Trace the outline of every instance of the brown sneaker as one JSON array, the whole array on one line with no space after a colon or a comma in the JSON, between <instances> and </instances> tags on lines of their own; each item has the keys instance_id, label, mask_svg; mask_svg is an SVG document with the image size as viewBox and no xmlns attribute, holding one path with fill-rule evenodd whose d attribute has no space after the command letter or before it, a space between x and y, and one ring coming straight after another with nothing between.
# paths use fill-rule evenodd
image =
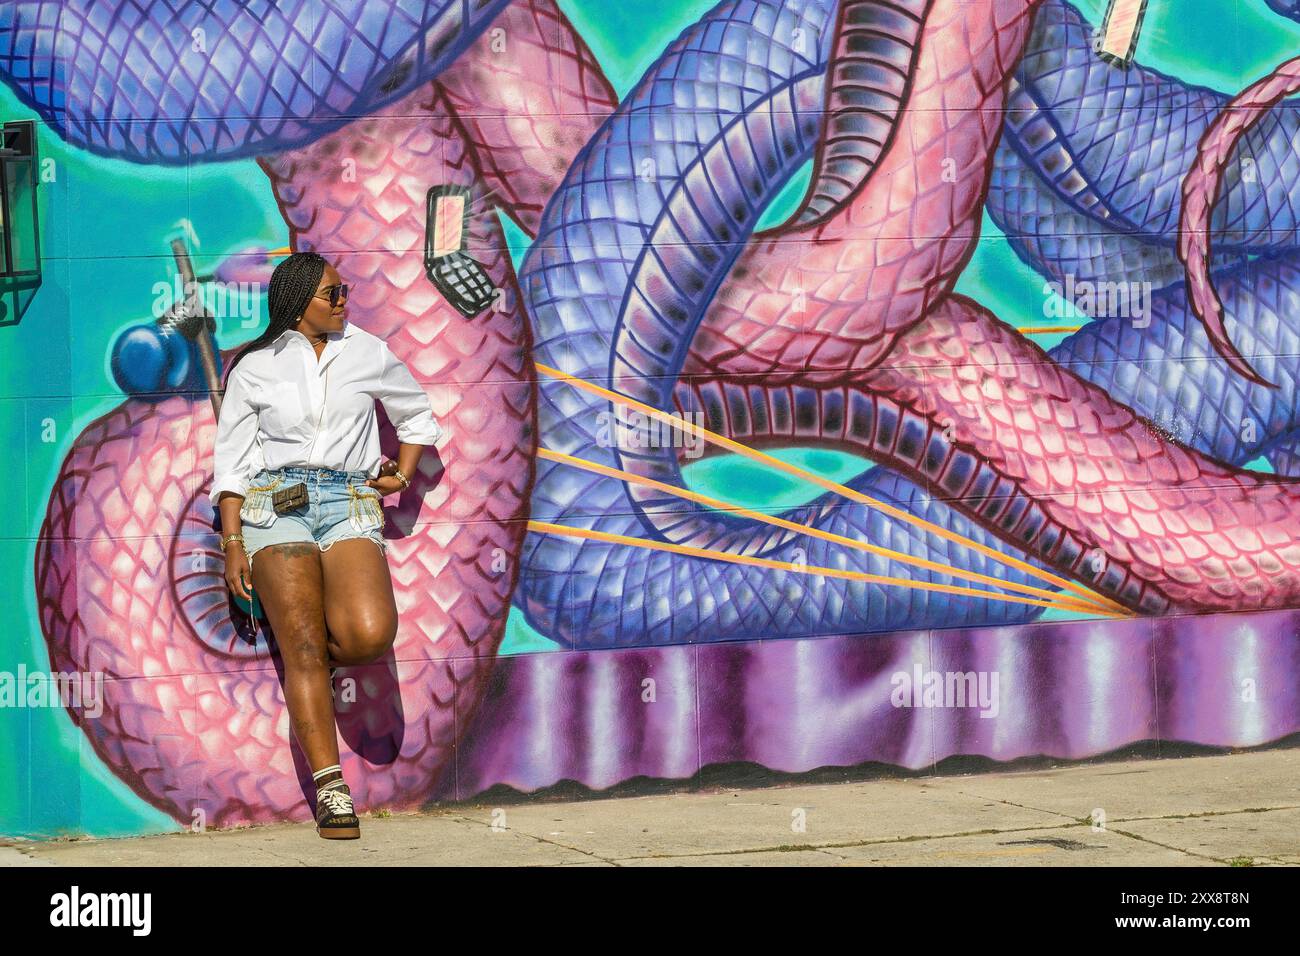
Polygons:
<instances>
[{"instance_id":1,"label":"brown sneaker","mask_svg":"<svg viewBox=\"0 0 1300 956\"><path fill-rule=\"evenodd\" d=\"M349 787L339 778L324 785L317 792L316 820L319 837L330 839L356 839L360 838L359 819L355 811Z\"/></svg>"}]
</instances>

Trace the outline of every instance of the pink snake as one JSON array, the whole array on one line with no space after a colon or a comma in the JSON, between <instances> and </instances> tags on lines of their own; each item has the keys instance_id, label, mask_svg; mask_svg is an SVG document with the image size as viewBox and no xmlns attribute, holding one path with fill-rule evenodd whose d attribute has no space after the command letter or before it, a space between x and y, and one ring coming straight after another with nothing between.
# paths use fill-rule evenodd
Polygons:
<instances>
[{"instance_id":1,"label":"pink snake","mask_svg":"<svg viewBox=\"0 0 1300 956\"><path fill-rule=\"evenodd\" d=\"M978 241L980 210L1001 125L1006 83L1028 35L1035 2L934 0L924 23L906 107L868 182L837 209L751 243L699 330L684 377L697 393L732 382L758 383L766 390L802 385L896 403L982 458L1048 518L1043 528L1122 569L1132 606L1238 610L1292 604L1300 588L1296 485L1222 465L1163 437L1127 408L1051 361L1024 337L951 289ZM432 182L480 183L531 233L546 198L615 100L589 52L548 0L514 3L500 16L513 47L500 58L486 35L434 84L301 150L263 159L296 247L322 252L357 286L351 318L384 339L429 387L436 413L450 430L444 475L430 454L395 520L404 530L389 550L402 624L392 665L356 669L365 704L340 715L344 768L360 806L413 807L447 773L460 733L477 706L505 624L527 512L535 439L530 341L500 228L484 209L473 220L471 248L504 292L503 307L468 321L443 303L422 275L423 194ZM69 452L52 495L35 562L40 615L55 669L103 670L107 676L104 720L81 723L97 753L144 798L184 822L200 807L215 826L309 817L273 658L221 653L195 638L175 582L198 573L223 589L211 544L197 558L182 543L212 539L205 493L215 424L207 405L177 398L154 404L131 399L87 428ZM1204 225L1230 137L1219 132L1219 165L1199 171L1185 207ZM914 477L931 478L895 448L866 443L872 456ZM1193 275L1202 273L1208 240L1187 239L1183 251ZM1203 315L1215 316L1207 279L1192 287ZM339 178L342 158L356 160L356 181ZM736 436L761 444L781 437L750 432ZM1083 578L1081 558L1062 570Z\"/></svg>"},{"instance_id":2,"label":"pink snake","mask_svg":"<svg viewBox=\"0 0 1300 956\"><path fill-rule=\"evenodd\" d=\"M427 453L399 509L389 509L389 559L400 616L400 630L390 659L341 672L357 678L358 701L340 708L341 761L359 807L415 808L449 769L459 731L473 712L505 627L532 482L535 433L530 337L494 204L502 206L528 230L573 157L616 101L588 49L550 0L511 3L495 21L505 32L508 56L495 51L489 29L437 82L300 150L263 158L296 249L322 252L354 286L349 319L384 339L428 389L435 413L450 433L442 456ZM84 430L70 450L54 487L36 556L39 613L55 669L105 672L104 718L92 721L74 713L98 755L143 798L186 824L203 817L212 827L309 818L304 766L291 736L275 661L265 650L224 653L198 637L195 624L227 634L231 650L240 646L224 607L210 595L225 590L206 495L215 425L209 404L176 397L157 403L131 399ZM468 248L504 292L497 305L468 320L445 303L423 274L424 195L433 183L487 184L491 201L476 202ZM194 575L200 575L209 600L186 604ZM194 621L188 612L200 606L227 619ZM386 450L395 451L395 437L387 423L381 433ZM355 176L342 176L344 159L355 161Z\"/></svg>"}]
</instances>

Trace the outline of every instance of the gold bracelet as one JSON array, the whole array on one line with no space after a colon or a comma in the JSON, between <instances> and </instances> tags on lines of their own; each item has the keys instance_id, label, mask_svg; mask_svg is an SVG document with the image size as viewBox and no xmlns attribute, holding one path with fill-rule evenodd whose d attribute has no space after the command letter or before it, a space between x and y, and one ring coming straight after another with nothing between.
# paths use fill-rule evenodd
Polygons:
<instances>
[{"instance_id":1,"label":"gold bracelet","mask_svg":"<svg viewBox=\"0 0 1300 956\"><path fill-rule=\"evenodd\" d=\"M227 537L220 542L220 547L223 553L227 550L229 544L233 541L238 540L243 548L245 544L243 536L244 535L236 533Z\"/></svg>"},{"instance_id":2,"label":"gold bracelet","mask_svg":"<svg viewBox=\"0 0 1300 956\"><path fill-rule=\"evenodd\" d=\"M399 470L395 470L393 475L403 482L404 490L410 486L410 480Z\"/></svg>"}]
</instances>

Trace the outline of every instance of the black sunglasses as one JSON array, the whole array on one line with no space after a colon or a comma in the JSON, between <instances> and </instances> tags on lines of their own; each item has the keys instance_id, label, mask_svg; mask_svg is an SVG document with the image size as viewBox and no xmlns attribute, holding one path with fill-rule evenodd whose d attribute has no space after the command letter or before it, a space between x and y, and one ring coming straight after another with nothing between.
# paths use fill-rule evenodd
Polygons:
<instances>
[{"instance_id":1,"label":"black sunglasses","mask_svg":"<svg viewBox=\"0 0 1300 956\"><path fill-rule=\"evenodd\" d=\"M347 284L339 284L327 288L315 294L314 298L328 297L331 308L336 308L340 299L347 299L349 292L349 288ZM327 296L323 295L328 292Z\"/></svg>"}]
</instances>

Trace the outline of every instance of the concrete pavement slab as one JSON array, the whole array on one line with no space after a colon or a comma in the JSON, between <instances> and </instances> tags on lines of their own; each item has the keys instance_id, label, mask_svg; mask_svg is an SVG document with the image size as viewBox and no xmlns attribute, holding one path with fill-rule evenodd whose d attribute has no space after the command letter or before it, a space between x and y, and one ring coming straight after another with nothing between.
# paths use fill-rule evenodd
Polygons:
<instances>
[{"instance_id":1,"label":"concrete pavement slab","mask_svg":"<svg viewBox=\"0 0 1300 956\"><path fill-rule=\"evenodd\" d=\"M1056 828L858 846L828 848L825 852L843 857L846 861L860 865L961 866L1204 866L1208 861L1179 851L1129 838L1113 832L1095 833L1090 826L1076 825Z\"/></svg>"},{"instance_id":2,"label":"concrete pavement slab","mask_svg":"<svg viewBox=\"0 0 1300 956\"><path fill-rule=\"evenodd\" d=\"M669 792L633 797L557 801L548 798L442 806L421 814L364 815L361 841L321 841L310 823L134 838L0 842L0 865L204 866L347 865L626 866L1013 865L1224 865L1238 857L1263 865L1300 865L1300 750L1273 749L1232 755L1086 763L1044 770L941 777L879 778L838 783L800 782L762 787ZM1104 829L1093 829L1089 816L1095 806L1105 810Z\"/></svg>"},{"instance_id":3,"label":"concrete pavement slab","mask_svg":"<svg viewBox=\"0 0 1300 956\"><path fill-rule=\"evenodd\" d=\"M933 789L972 795L1054 813L1074 820L1091 819L1094 810L1100 809L1108 820L1192 814L1212 808L1223 810L1300 807L1300 749L1281 749L1217 756L1170 758L1063 766L1048 770L930 778Z\"/></svg>"},{"instance_id":4,"label":"concrete pavement slab","mask_svg":"<svg viewBox=\"0 0 1300 956\"><path fill-rule=\"evenodd\" d=\"M1300 809L1238 813L1218 813L1206 816L1127 820L1112 824L1115 829L1165 846L1174 847L1186 852L1222 860L1250 861L1254 863L1279 862L1300 863Z\"/></svg>"},{"instance_id":5,"label":"concrete pavement slab","mask_svg":"<svg viewBox=\"0 0 1300 956\"><path fill-rule=\"evenodd\" d=\"M788 844L815 845L1041 826L1059 821L1056 815L960 793L935 790L922 780L885 780L833 785L777 787L758 790L678 794L666 796L547 805L514 805L501 810L511 828L604 856L622 858L661 854L689 854L719 849L756 850Z\"/></svg>"},{"instance_id":6,"label":"concrete pavement slab","mask_svg":"<svg viewBox=\"0 0 1300 956\"><path fill-rule=\"evenodd\" d=\"M844 861L832 854L816 849L792 849L783 851L768 851L637 858L616 861L620 867L761 867L834 867L844 865Z\"/></svg>"},{"instance_id":7,"label":"concrete pavement slab","mask_svg":"<svg viewBox=\"0 0 1300 956\"><path fill-rule=\"evenodd\" d=\"M28 853L58 865L123 866L140 865L293 866L350 865L555 865L593 862L588 854L507 829L494 831L490 826L453 814L404 814L381 818L362 818L362 839L353 841L329 841L319 838L312 823L286 824L194 834L190 833L126 839L61 841L28 845Z\"/></svg>"},{"instance_id":8,"label":"concrete pavement slab","mask_svg":"<svg viewBox=\"0 0 1300 956\"><path fill-rule=\"evenodd\" d=\"M25 853L18 846L0 846L0 867L15 867L38 866L47 867L57 865L46 858Z\"/></svg>"}]
</instances>

